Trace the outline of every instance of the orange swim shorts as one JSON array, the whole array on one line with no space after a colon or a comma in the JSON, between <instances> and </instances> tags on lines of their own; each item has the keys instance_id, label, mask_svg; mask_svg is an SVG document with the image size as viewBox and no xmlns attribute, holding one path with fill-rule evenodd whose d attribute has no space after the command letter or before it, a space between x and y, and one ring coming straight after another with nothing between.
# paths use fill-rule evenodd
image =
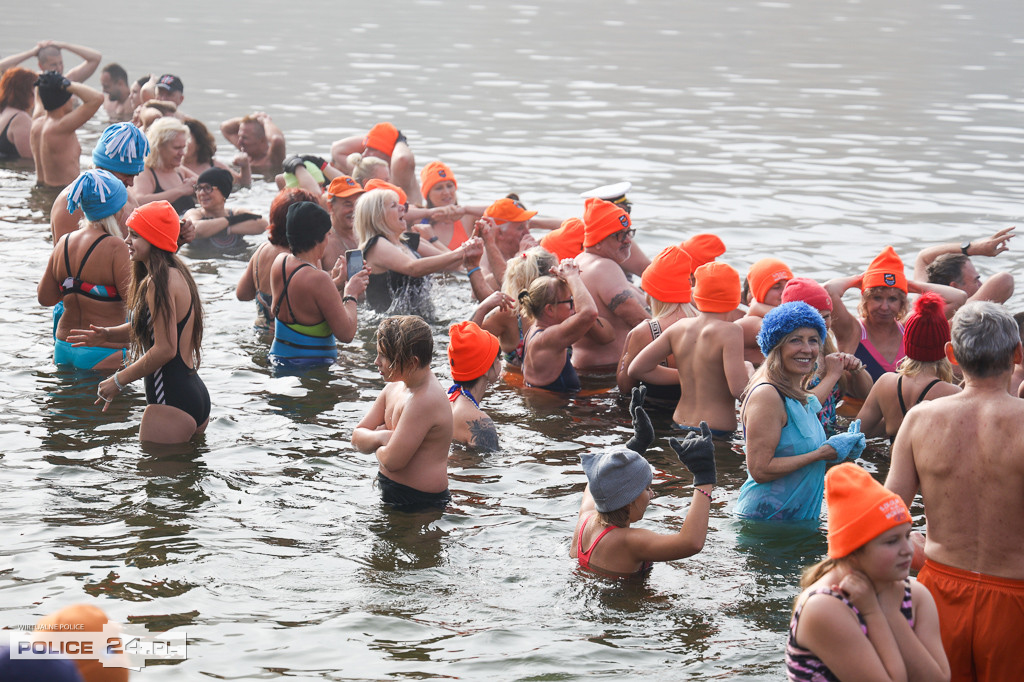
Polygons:
<instances>
[{"instance_id":1,"label":"orange swim shorts","mask_svg":"<svg viewBox=\"0 0 1024 682\"><path fill-rule=\"evenodd\" d=\"M1024 647L1024 580L996 577L952 567L927 559L917 579L930 590L937 604L942 642L950 664L952 681L971 680L998 682L1020 679L1024 665L1021 658Z\"/></svg>"}]
</instances>

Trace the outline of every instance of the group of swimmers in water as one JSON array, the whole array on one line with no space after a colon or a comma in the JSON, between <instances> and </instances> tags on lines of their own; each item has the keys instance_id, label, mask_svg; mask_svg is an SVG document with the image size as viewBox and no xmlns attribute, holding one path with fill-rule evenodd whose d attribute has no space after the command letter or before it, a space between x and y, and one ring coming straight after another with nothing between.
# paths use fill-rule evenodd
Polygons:
<instances>
[{"instance_id":1,"label":"group of swimmers in water","mask_svg":"<svg viewBox=\"0 0 1024 682\"><path fill-rule=\"evenodd\" d=\"M928 589L908 577L911 566L909 495L891 494L855 463L870 436L896 437L913 407L961 392L971 375L954 366L949 318L982 305L1000 308L1013 292L1013 277L1003 272L983 283L969 256L995 257L1009 248L1013 227L983 239L927 247L917 255L913 280L890 245L860 272L820 282L796 275L777 257L758 260L743 277L722 259L727 247L715 234L696 234L649 259L634 243L627 182L587 192L581 218L540 218L513 194L481 207L458 204L456 174L442 161L431 161L417 174L408 141L391 122L333 144L329 160L314 154L285 156L283 137L263 114L225 122L222 130L246 155L245 169L213 161L197 175L182 164L195 135L172 112L141 124L122 122L107 127L92 153L94 168L80 173L59 195L50 214L55 246L37 290L40 304L54 307L55 362L112 374L98 384L98 403L108 406L132 381L144 380L147 402L139 439L179 444L204 431L210 419L210 397L198 374L204 325L201 295L177 249L198 239L227 250L247 244L242 236L264 234L235 290L239 300L256 300L258 325L274 337L268 354L274 364L297 366L334 362L338 346L355 338L364 305L379 315L374 362L386 385L352 433L352 446L378 460L377 483L384 501L400 509L443 508L449 501L447 462L453 440L483 451L499 448L499 431L483 405L489 387L504 378L528 389L572 395L581 391L580 373L613 379L629 403L634 435L625 446L582 456L587 482L570 550L582 568L614 578L645 574L654 562L690 557L704 547L716 479L714 440L729 441L741 426L748 471L734 513L750 520L819 522L823 500L828 508L829 561L809 570L793 616L786 656L790 679L948 679L951 671L939 635L939 613ZM695 480L690 507L680 531L666 535L635 528L650 502L653 473L643 454L656 438L646 409L669 409L680 437L668 442ZM450 326L447 352L452 384L446 392L433 371L431 275L454 272L479 304L466 320ZM267 215L226 208L227 198L258 164L279 187ZM1008 395L1019 396L1023 376L1019 329L1006 377ZM842 298L850 288L861 291L858 311L848 309ZM167 92L182 92L179 78L156 78ZM855 419L843 429L840 411Z\"/></svg>"}]
</instances>

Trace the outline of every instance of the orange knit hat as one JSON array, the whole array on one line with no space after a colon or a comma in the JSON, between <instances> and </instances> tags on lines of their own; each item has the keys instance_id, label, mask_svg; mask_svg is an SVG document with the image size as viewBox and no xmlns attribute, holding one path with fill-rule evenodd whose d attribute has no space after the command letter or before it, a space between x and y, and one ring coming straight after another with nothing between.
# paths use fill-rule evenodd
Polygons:
<instances>
[{"instance_id":1,"label":"orange knit hat","mask_svg":"<svg viewBox=\"0 0 1024 682\"><path fill-rule=\"evenodd\" d=\"M692 296L695 305L701 312L721 313L730 312L736 309L740 303L741 293L741 288L739 276L735 269L725 263L714 261L697 268L694 274L696 281Z\"/></svg>"},{"instance_id":2,"label":"orange knit hat","mask_svg":"<svg viewBox=\"0 0 1024 682\"><path fill-rule=\"evenodd\" d=\"M364 138L364 148L370 148L381 152L388 156L392 154L395 146L400 135L400 131L390 122L382 122L374 125Z\"/></svg>"},{"instance_id":3,"label":"orange knit hat","mask_svg":"<svg viewBox=\"0 0 1024 682\"><path fill-rule=\"evenodd\" d=\"M862 291L879 286L895 287L908 293L908 285L904 270L904 264L891 245L887 246L869 265L863 276L861 288Z\"/></svg>"},{"instance_id":4,"label":"orange knit hat","mask_svg":"<svg viewBox=\"0 0 1024 682\"><path fill-rule=\"evenodd\" d=\"M763 258L752 265L748 273L747 279L756 301L762 303L769 290L780 281L793 279L793 275L788 266L780 260L773 258Z\"/></svg>"},{"instance_id":5,"label":"orange knit hat","mask_svg":"<svg viewBox=\"0 0 1024 682\"><path fill-rule=\"evenodd\" d=\"M828 510L828 527L827 536L829 557L837 559L848 555L879 535L896 526L911 522L909 511L900 497L882 486L864 469L854 463L846 462L830 468L825 477L825 498Z\"/></svg>"},{"instance_id":6,"label":"orange knit hat","mask_svg":"<svg viewBox=\"0 0 1024 682\"><path fill-rule=\"evenodd\" d=\"M631 221L629 215L619 206L610 202L596 198L590 198L586 200L583 221L585 225L584 242L584 247L593 246L614 233L631 228Z\"/></svg>"},{"instance_id":7,"label":"orange knit hat","mask_svg":"<svg viewBox=\"0 0 1024 682\"><path fill-rule=\"evenodd\" d=\"M161 200L145 204L135 209L126 221L126 225L153 246L172 253L176 252L178 247L177 242L180 232L180 224L178 215L169 202Z\"/></svg>"},{"instance_id":8,"label":"orange knit hat","mask_svg":"<svg viewBox=\"0 0 1024 682\"><path fill-rule=\"evenodd\" d=\"M86 604L76 604L64 608L56 612L43 617L36 623L36 629L48 631L55 634L60 631L66 633L103 632L103 626L110 621L105 613L98 607ZM104 667L102 661L98 659L79 659L74 662L84 682L122 682L129 679L129 672L127 668L117 667Z\"/></svg>"},{"instance_id":9,"label":"orange knit hat","mask_svg":"<svg viewBox=\"0 0 1024 682\"><path fill-rule=\"evenodd\" d=\"M679 245L689 254L694 269L714 260L726 252L726 247L720 238L713 234L704 233L698 234L683 242Z\"/></svg>"},{"instance_id":10,"label":"orange knit hat","mask_svg":"<svg viewBox=\"0 0 1024 682\"><path fill-rule=\"evenodd\" d=\"M510 198L502 198L488 206L483 215L487 217L493 217L498 225L507 222L524 222L537 215L538 211L529 211L519 202Z\"/></svg>"},{"instance_id":11,"label":"orange knit hat","mask_svg":"<svg viewBox=\"0 0 1024 682\"><path fill-rule=\"evenodd\" d=\"M458 185L455 177L450 168L442 162L438 161L433 161L424 166L420 173L421 185L421 194L425 201L431 189L437 184L444 181L452 181L457 190Z\"/></svg>"},{"instance_id":12,"label":"orange knit hat","mask_svg":"<svg viewBox=\"0 0 1024 682\"><path fill-rule=\"evenodd\" d=\"M394 184L375 178L374 178L367 181L363 189L366 191L370 191L376 189L384 189L393 191L398 195L400 204L404 204L408 203L408 199L404 190Z\"/></svg>"},{"instance_id":13,"label":"orange knit hat","mask_svg":"<svg viewBox=\"0 0 1024 682\"><path fill-rule=\"evenodd\" d=\"M691 287L689 277L691 270L691 258L684 249L679 246L669 246L656 255L649 266L644 270L641 279L641 284L644 291L655 299L667 303L687 303L691 301Z\"/></svg>"},{"instance_id":14,"label":"orange knit hat","mask_svg":"<svg viewBox=\"0 0 1024 682\"><path fill-rule=\"evenodd\" d=\"M327 189L327 195L335 197L348 197L361 194L366 190L361 186L352 178L346 175L342 175L333 179L330 183Z\"/></svg>"},{"instance_id":15,"label":"orange knit hat","mask_svg":"<svg viewBox=\"0 0 1024 682\"><path fill-rule=\"evenodd\" d=\"M585 227L581 218L571 217L562 222L560 227L545 234L540 241L541 246L556 256L559 261L568 258L574 258L582 252Z\"/></svg>"},{"instance_id":16,"label":"orange knit hat","mask_svg":"<svg viewBox=\"0 0 1024 682\"><path fill-rule=\"evenodd\" d=\"M474 321L464 321L453 325L449 329L450 342L448 346L448 355L453 381L464 382L474 381L484 375L491 368L500 351L498 339L491 333L480 328Z\"/></svg>"}]
</instances>

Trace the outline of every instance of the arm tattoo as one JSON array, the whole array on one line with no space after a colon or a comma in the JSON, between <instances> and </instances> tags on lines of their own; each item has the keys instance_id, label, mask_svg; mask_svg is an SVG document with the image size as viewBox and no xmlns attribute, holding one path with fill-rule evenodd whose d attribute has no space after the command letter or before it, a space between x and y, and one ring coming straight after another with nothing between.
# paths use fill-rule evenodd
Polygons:
<instances>
[{"instance_id":1,"label":"arm tattoo","mask_svg":"<svg viewBox=\"0 0 1024 682\"><path fill-rule=\"evenodd\" d=\"M478 450L487 451L495 451L499 450L498 437L494 423L490 418L485 416L479 419L474 420L468 423L470 434L470 445Z\"/></svg>"},{"instance_id":2,"label":"arm tattoo","mask_svg":"<svg viewBox=\"0 0 1024 682\"><path fill-rule=\"evenodd\" d=\"M613 312L623 303L633 298L628 290L624 290L611 299L611 300L607 305L609 311Z\"/></svg>"}]
</instances>

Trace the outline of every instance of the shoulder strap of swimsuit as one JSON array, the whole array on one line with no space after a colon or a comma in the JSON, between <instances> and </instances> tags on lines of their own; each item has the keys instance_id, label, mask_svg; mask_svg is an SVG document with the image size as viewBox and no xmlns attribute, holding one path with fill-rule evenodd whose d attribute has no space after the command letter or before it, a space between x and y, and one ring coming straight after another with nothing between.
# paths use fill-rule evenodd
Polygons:
<instances>
[{"instance_id":1,"label":"shoulder strap of swimsuit","mask_svg":"<svg viewBox=\"0 0 1024 682\"><path fill-rule=\"evenodd\" d=\"M924 399L926 395L930 390L933 386L942 381L941 379L936 378L927 384L927 385L921 393L915 403L915 405L921 403Z\"/></svg>"},{"instance_id":2,"label":"shoulder strap of swimsuit","mask_svg":"<svg viewBox=\"0 0 1024 682\"><path fill-rule=\"evenodd\" d=\"M296 273L306 267L312 267L310 264L303 262L288 275L286 276L287 257L282 261L282 277L284 281L282 292L282 299L279 299L278 303L273 312L276 319L281 306L282 300L286 300L289 306L289 310L292 311L288 290L289 284Z\"/></svg>"},{"instance_id":3,"label":"shoulder strap of swimsuit","mask_svg":"<svg viewBox=\"0 0 1024 682\"><path fill-rule=\"evenodd\" d=\"M905 417L907 413L907 407L906 407L902 392L902 383L903 375L899 375L897 382L897 395L901 411Z\"/></svg>"},{"instance_id":4,"label":"shoulder strap of swimsuit","mask_svg":"<svg viewBox=\"0 0 1024 682\"><path fill-rule=\"evenodd\" d=\"M81 261L75 278L80 281L81 275L85 265L90 256L101 241L110 236L109 234L105 233L97 238L89 247ZM65 257L67 257L67 242L65 242Z\"/></svg>"}]
</instances>

